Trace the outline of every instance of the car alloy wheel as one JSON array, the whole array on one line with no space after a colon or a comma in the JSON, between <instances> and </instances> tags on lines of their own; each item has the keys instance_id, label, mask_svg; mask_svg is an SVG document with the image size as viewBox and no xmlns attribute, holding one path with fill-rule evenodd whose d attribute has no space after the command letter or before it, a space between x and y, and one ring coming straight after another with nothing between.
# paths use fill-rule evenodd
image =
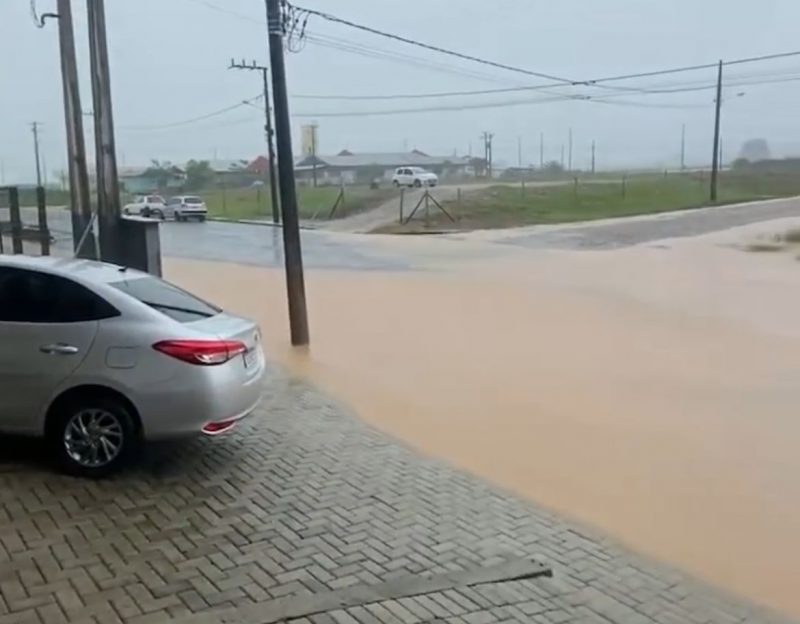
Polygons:
<instances>
[{"instance_id":1,"label":"car alloy wheel","mask_svg":"<svg viewBox=\"0 0 800 624\"><path fill-rule=\"evenodd\" d=\"M106 410L87 408L76 412L68 421L63 434L63 444L68 458L80 467L92 470L104 468L113 463L120 455L125 445L125 434L124 427L116 415Z\"/></svg>"}]
</instances>

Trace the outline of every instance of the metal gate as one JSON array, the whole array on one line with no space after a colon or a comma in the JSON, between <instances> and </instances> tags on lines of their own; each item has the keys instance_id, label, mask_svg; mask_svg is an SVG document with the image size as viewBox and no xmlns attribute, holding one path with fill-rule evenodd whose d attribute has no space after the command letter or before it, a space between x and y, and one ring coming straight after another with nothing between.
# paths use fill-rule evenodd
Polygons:
<instances>
[{"instance_id":1,"label":"metal gate","mask_svg":"<svg viewBox=\"0 0 800 624\"><path fill-rule=\"evenodd\" d=\"M15 186L0 187L0 254L50 255L51 236L47 223L46 194L45 189L41 186L31 190L23 190ZM35 202L35 206L28 205Z\"/></svg>"}]
</instances>

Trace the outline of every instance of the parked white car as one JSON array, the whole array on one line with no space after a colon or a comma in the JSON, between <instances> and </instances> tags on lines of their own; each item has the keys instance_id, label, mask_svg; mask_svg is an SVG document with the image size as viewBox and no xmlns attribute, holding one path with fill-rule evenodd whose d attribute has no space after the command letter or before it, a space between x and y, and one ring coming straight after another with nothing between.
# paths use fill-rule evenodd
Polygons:
<instances>
[{"instance_id":1,"label":"parked white car","mask_svg":"<svg viewBox=\"0 0 800 624\"><path fill-rule=\"evenodd\" d=\"M403 186L416 187L428 186L433 187L437 185L439 180L437 175L419 167L402 167L397 169L393 177L393 184L397 187Z\"/></svg>"},{"instance_id":2,"label":"parked white car","mask_svg":"<svg viewBox=\"0 0 800 624\"><path fill-rule=\"evenodd\" d=\"M207 207L204 201L199 196L177 196L169 199L166 205L166 210L165 214L166 218L173 218L177 221L186 221L190 219L196 219L200 221L205 221L207 216Z\"/></svg>"},{"instance_id":3,"label":"parked white car","mask_svg":"<svg viewBox=\"0 0 800 624\"><path fill-rule=\"evenodd\" d=\"M198 435L215 436L229 431L254 410L260 398L265 364L259 327L251 321L226 312L157 277L115 265L65 258L0 255L0 432L46 437L52 456L70 474L100 478L123 466L143 441Z\"/></svg>"},{"instance_id":4,"label":"parked white car","mask_svg":"<svg viewBox=\"0 0 800 624\"><path fill-rule=\"evenodd\" d=\"M126 204L123 208L122 212L126 215L136 215L144 217L151 217L160 219L164 219L166 214L166 203L163 197L158 195L143 195L135 197L133 202Z\"/></svg>"}]
</instances>

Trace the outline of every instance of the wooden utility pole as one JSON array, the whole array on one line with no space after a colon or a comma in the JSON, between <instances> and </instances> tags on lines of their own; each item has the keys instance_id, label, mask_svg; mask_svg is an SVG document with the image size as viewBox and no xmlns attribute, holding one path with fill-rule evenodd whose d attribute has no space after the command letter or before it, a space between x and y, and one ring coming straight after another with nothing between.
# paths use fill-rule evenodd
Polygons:
<instances>
[{"instance_id":1,"label":"wooden utility pole","mask_svg":"<svg viewBox=\"0 0 800 624\"><path fill-rule=\"evenodd\" d=\"M248 65L244 61L236 64L232 58L229 69L233 69L258 71L262 74L263 90L263 94L265 106L265 133L268 150L268 154L269 180L271 197L273 221L276 224L281 222L280 213L280 209L275 169L277 161L275 154L273 140L274 131L272 125L272 117L270 103L268 72L268 68L253 61Z\"/></svg>"},{"instance_id":2,"label":"wooden utility pole","mask_svg":"<svg viewBox=\"0 0 800 624\"><path fill-rule=\"evenodd\" d=\"M104 4L104 0L87 0L87 10L92 77L93 107L95 126L98 214L101 259L106 262L125 263L125 256L122 244L120 226L121 215L120 192L116 158L109 61Z\"/></svg>"},{"instance_id":3,"label":"wooden utility pole","mask_svg":"<svg viewBox=\"0 0 800 624\"><path fill-rule=\"evenodd\" d=\"M294 346L309 345L309 334L302 255L297 206L288 98L284 57L284 23L282 17L280 0L266 0L272 80L275 114L277 148L279 164L279 178L283 224L284 253L288 298L291 340Z\"/></svg>"},{"instance_id":4,"label":"wooden utility pole","mask_svg":"<svg viewBox=\"0 0 800 624\"><path fill-rule=\"evenodd\" d=\"M719 60L718 75L716 95L714 140L711 179L710 198L712 202L716 202L718 195L718 177L720 161L720 133L721 115L722 93L723 67L723 61Z\"/></svg>"}]
</instances>

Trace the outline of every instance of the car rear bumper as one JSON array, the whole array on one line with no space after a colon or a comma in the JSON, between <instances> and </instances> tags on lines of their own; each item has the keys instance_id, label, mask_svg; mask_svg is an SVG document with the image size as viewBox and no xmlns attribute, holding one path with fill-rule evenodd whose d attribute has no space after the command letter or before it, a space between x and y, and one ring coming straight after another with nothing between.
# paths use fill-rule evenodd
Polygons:
<instances>
[{"instance_id":1,"label":"car rear bumper","mask_svg":"<svg viewBox=\"0 0 800 624\"><path fill-rule=\"evenodd\" d=\"M223 365L204 367L186 364L186 374L169 380L144 394L140 394L135 402L139 410L145 439L155 440L203 435L218 435L233 428L236 423L251 414L259 404L262 393L262 384L266 366L263 354L259 349L256 365L243 376L241 357ZM234 423L222 431L209 430L208 425L215 423Z\"/></svg>"}]
</instances>

